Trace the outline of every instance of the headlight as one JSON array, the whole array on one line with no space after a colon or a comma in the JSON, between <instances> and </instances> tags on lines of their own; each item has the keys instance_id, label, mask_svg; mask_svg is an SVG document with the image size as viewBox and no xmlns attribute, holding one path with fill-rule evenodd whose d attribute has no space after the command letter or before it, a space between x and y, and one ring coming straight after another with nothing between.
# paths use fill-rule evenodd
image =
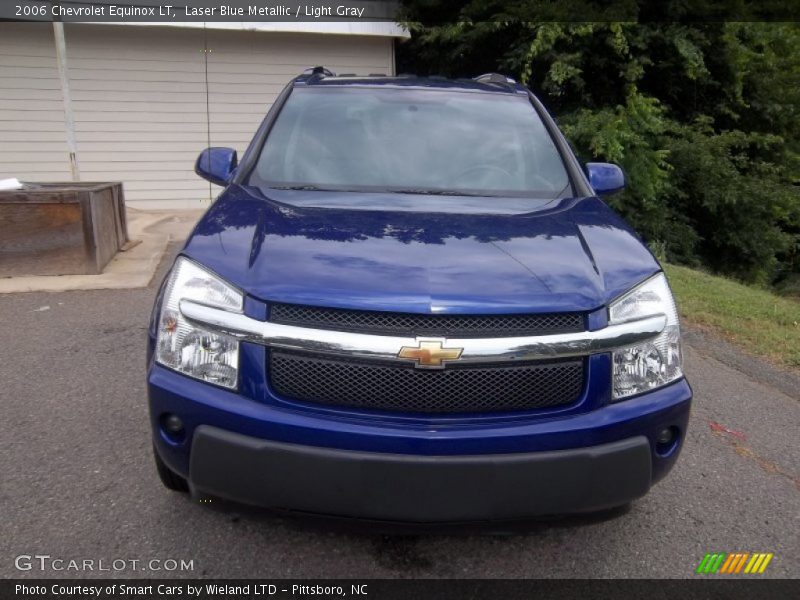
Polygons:
<instances>
[{"instance_id":1,"label":"headlight","mask_svg":"<svg viewBox=\"0 0 800 600\"><path fill-rule=\"evenodd\" d=\"M666 315L667 323L664 331L652 340L642 344L616 350L613 354L613 399L617 400L662 386L683 376L679 321L676 307L664 273L659 273L641 284L614 302L609 307L609 323L615 324L660 314Z\"/></svg>"},{"instance_id":2,"label":"headlight","mask_svg":"<svg viewBox=\"0 0 800 600\"><path fill-rule=\"evenodd\" d=\"M237 313L243 312L243 294L190 260L181 257L176 260L166 284L158 324L155 359L158 363L195 378L229 388L236 388L238 380L238 362L239 342L233 337L196 326L185 319L179 309L179 302L185 299Z\"/></svg>"}]
</instances>

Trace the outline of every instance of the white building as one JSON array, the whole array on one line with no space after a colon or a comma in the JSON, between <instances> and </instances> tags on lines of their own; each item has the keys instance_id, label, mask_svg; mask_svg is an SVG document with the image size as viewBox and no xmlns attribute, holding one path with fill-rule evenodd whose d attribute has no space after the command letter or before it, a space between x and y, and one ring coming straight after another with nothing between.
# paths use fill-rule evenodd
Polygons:
<instances>
[{"instance_id":1,"label":"white building","mask_svg":"<svg viewBox=\"0 0 800 600\"><path fill-rule=\"evenodd\" d=\"M242 154L270 105L287 82L309 66L322 65L341 73L394 73L394 39L408 36L400 27L390 22L330 23L185 23L178 26L153 24L64 24L64 51L59 53L54 24L1 22L0 27L0 179L12 176L24 181L123 181L128 205L140 208L203 207L218 193L193 173L194 160L205 146L232 146ZM71 164L70 147L74 147L75 165Z\"/></svg>"}]
</instances>

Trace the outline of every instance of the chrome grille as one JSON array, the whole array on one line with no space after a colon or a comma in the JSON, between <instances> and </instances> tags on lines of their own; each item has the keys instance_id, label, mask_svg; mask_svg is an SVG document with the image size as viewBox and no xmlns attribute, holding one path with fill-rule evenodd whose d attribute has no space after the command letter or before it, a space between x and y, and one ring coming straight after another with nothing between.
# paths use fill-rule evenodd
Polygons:
<instances>
[{"instance_id":1,"label":"chrome grille","mask_svg":"<svg viewBox=\"0 0 800 600\"><path fill-rule=\"evenodd\" d=\"M492 367L450 366L443 370L424 370L406 366L396 366L373 362L332 359L292 352L272 350L268 357L270 384L276 393L288 399L342 407L421 413L477 413L542 409L570 405L580 398L584 385L584 358L530 363L508 363Z\"/></svg>"},{"instance_id":2,"label":"chrome grille","mask_svg":"<svg viewBox=\"0 0 800 600\"><path fill-rule=\"evenodd\" d=\"M277 303L271 305L269 321L309 328L391 335L454 337L501 337L579 332L584 330L584 318L582 313L515 314L471 315L425 314L350 310Z\"/></svg>"}]
</instances>

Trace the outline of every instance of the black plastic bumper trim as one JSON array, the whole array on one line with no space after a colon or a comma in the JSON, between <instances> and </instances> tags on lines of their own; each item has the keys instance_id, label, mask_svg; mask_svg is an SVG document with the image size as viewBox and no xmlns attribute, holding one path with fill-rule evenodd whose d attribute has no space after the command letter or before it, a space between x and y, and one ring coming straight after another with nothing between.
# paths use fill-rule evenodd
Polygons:
<instances>
[{"instance_id":1,"label":"black plastic bumper trim","mask_svg":"<svg viewBox=\"0 0 800 600\"><path fill-rule=\"evenodd\" d=\"M647 438L639 436L597 446L557 451L505 454L437 456L376 453L307 446L264 440L205 425L196 428L191 449L190 482L197 491L253 505L329 515L409 522L477 521L594 511L621 505L645 494L651 485L652 454Z\"/></svg>"}]
</instances>

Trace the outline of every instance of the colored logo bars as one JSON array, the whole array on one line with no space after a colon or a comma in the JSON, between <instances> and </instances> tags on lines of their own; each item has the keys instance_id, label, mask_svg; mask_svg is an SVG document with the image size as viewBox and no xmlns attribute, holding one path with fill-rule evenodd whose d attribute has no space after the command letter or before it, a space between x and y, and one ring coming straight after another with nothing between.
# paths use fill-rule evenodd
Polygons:
<instances>
[{"instance_id":1,"label":"colored logo bars","mask_svg":"<svg viewBox=\"0 0 800 600\"><path fill-rule=\"evenodd\" d=\"M706 553L696 570L697 574L759 574L764 573L767 566L774 556L773 553L753 553L744 552L740 553Z\"/></svg>"}]
</instances>

